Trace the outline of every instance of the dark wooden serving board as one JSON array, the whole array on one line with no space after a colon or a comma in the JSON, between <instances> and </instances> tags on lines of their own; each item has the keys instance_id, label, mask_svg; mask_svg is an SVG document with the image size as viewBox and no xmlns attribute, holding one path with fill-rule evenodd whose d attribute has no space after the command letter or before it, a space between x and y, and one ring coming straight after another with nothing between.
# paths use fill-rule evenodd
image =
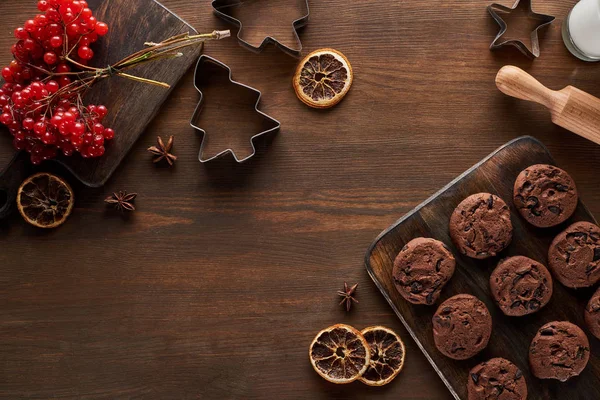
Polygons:
<instances>
[{"instance_id":1,"label":"dark wooden serving board","mask_svg":"<svg viewBox=\"0 0 600 400\"><path fill-rule=\"evenodd\" d=\"M105 120L105 125L116 130L116 138L107 145L105 155L99 159L84 159L79 156L57 159L72 172L74 176L86 185L94 187L102 186L106 182L157 113L161 106L177 83L196 60L202 51L201 45L183 50L184 56L174 59L159 61L127 71L135 75L149 78L170 84L171 88L167 89L118 77L104 80L94 87L85 97L86 104L105 104L110 112ZM109 34L98 41L93 47L95 55L91 65L98 66L105 66L115 62L142 48L147 41L157 42L184 32L197 33L191 26L154 0L119 1L103 0L87 0L99 20L107 23L110 29ZM9 167L11 157L4 157L6 165L0 165L0 174ZM8 134L4 128L0 134Z\"/></svg>"},{"instance_id":2,"label":"dark wooden serving board","mask_svg":"<svg viewBox=\"0 0 600 400\"><path fill-rule=\"evenodd\" d=\"M512 189L515 180L520 171L533 164L554 164L553 159L543 144L531 137L522 137L507 144L466 172L382 233L368 250L365 261L368 272L389 303L456 399L467 400L466 387L469 370L478 363L494 357L505 357L522 369L526 377L530 399L600 399L600 342L591 335L584 324L583 311L593 290L570 291L554 281L554 295L549 304L537 314L518 318L504 316L494 302L489 292L489 277L498 261L507 256L524 255L547 264L547 250L553 238L570 223L582 220L596 222L581 201L573 218L559 227L550 229L538 229L526 223L518 214L512 205ZM514 239L509 248L496 258L483 261L472 260L460 255L449 237L448 222L455 207L467 196L478 192L488 192L498 195L511 205ZM391 277L393 262L398 252L408 241L419 236L430 237L443 241L451 248L458 260L455 274L443 291L440 299L435 306L415 306L404 300L396 291ZM436 349L433 340L431 319L438 305L447 298L460 293L470 293L484 301L492 314L493 322L493 333L488 347L473 359L462 361L455 361L445 357ZM588 335L591 345L591 357L587 367L580 376L563 383L551 380L539 380L531 375L528 364L528 349L531 341L538 329L544 324L556 320L568 320L582 327Z\"/></svg>"}]
</instances>

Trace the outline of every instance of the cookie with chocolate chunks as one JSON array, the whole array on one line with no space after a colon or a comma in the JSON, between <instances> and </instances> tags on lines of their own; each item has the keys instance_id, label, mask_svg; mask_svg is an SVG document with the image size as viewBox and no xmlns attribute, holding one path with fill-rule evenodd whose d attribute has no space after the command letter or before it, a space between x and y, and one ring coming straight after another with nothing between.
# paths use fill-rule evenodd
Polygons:
<instances>
[{"instance_id":1,"label":"cookie with chocolate chunks","mask_svg":"<svg viewBox=\"0 0 600 400\"><path fill-rule=\"evenodd\" d=\"M600 339L600 287L594 294L588 303L585 310L585 320L589 330L596 338Z\"/></svg>"},{"instance_id":2,"label":"cookie with chocolate chunks","mask_svg":"<svg viewBox=\"0 0 600 400\"><path fill-rule=\"evenodd\" d=\"M493 399L512 400L526 400L528 391L526 381L521 370L511 362L502 358L493 358L474 367L469 374L467 387L468 395L468 400L489 400Z\"/></svg>"},{"instance_id":3,"label":"cookie with chocolate chunks","mask_svg":"<svg viewBox=\"0 0 600 400\"><path fill-rule=\"evenodd\" d=\"M556 379L563 382L567 381L570 377L578 376L586 366L589 360L590 352L590 348L588 339L584 332L578 326L566 321L558 321L556 322L551 322L541 327L534 338L530 346L529 353L529 360L532 373L537 377L541 379Z\"/></svg>"},{"instance_id":4,"label":"cookie with chocolate chunks","mask_svg":"<svg viewBox=\"0 0 600 400\"><path fill-rule=\"evenodd\" d=\"M547 304L551 298L553 291L551 275L547 268L539 262L523 256L517 256L502 260L491 274L490 281L491 292L496 302L506 316L522 316L535 313Z\"/></svg>"},{"instance_id":5,"label":"cookie with chocolate chunks","mask_svg":"<svg viewBox=\"0 0 600 400\"><path fill-rule=\"evenodd\" d=\"M529 167L520 173L515 182L513 196L514 204L524 219L536 227L545 228L559 225L571 217L575 211L578 203L578 194L575 183L568 173L561 169L554 166L540 164Z\"/></svg>"},{"instance_id":6,"label":"cookie with chocolate chunks","mask_svg":"<svg viewBox=\"0 0 600 400\"><path fill-rule=\"evenodd\" d=\"M434 342L438 350L448 357L457 360L463 360L474 356L487 346L492 330L492 319L488 309L482 301L469 294L460 294L450 298L441 304L432 318Z\"/></svg>"},{"instance_id":7,"label":"cookie with chocolate chunks","mask_svg":"<svg viewBox=\"0 0 600 400\"><path fill-rule=\"evenodd\" d=\"M435 303L439 297L442 289L455 272L455 260L453 255L442 242L429 238L415 238L403 247L395 259L393 271L393 281L398 292L408 301L414 304L422 304L431 305Z\"/></svg>"},{"instance_id":8,"label":"cookie with chocolate chunks","mask_svg":"<svg viewBox=\"0 0 600 400\"><path fill-rule=\"evenodd\" d=\"M556 279L566 286L572 288L580 288L593 286L600 281L600 228L592 223L586 222L577 222L569 227L555 238L550 247L548 256L549 266Z\"/></svg>"},{"instance_id":9,"label":"cookie with chocolate chunks","mask_svg":"<svg viewBox=\"0 0 600 400\"><path fill-rule=\"evenodd\" d=\"M468 197L460 203L453 213L450 220L450 233L453 241L462 254L472 258L483 259L495 256L509 245L512 239L513 231L509 208L503 200L497 196L487 193L480 193Z\"/></svg>"}]
</instances>

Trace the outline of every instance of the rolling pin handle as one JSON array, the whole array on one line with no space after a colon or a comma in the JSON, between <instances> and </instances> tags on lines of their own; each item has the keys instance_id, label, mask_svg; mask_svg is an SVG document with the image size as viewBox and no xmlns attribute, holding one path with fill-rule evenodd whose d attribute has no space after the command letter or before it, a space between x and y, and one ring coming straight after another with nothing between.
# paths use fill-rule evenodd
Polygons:
<instances>
[{"instance_id":1,"label":"rolling pin handle","mask_svg":"<svg viewBox=\"0 0 600 400\"><path fill-rule=\"evenodd\" d=\"M542 104L552 111L556 101L556 97L558 93L546 87L530 75L518 67L508 65L501 68L496 77L496 84L499 90L509 96Z\"/></svg>"}]
</instances>

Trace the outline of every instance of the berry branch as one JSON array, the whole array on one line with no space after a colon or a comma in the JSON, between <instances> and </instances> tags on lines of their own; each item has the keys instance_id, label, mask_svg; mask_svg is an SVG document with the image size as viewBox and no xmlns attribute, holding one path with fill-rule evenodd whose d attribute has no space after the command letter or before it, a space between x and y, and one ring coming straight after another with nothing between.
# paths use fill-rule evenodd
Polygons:
<instances>
[{"instance_id":1,"label":"berry branch","mask_svg":"<svg viewBox=\"0 0 600 400\"><path fill-rule=\"evenodd\" d=\"M145 43L145 48L111 65L99 68L88 65L95 55L90 46L109 31L108 25L97 20L85 0L39 0L37 5L41 13L13 31L18 41L11 47L14 60L0 71L6 83L0 89L0 123L6 125L13 136L13 144L16 149L28 151L34 164L56 157L59 149L66 157L78 152L85 158L102 156L105 152L105 143L114 138L115 132L101 123L109 111L102 105L84 105L83 98L88 90L101 80L115 76L169 89L169 84L124 72L145 63L182 56L181 50L211 40L218 40L229 36L229 31L216 31L206 34L190 35L186 33L172 37L158 43Z\"/></svg>"}]
</instances>

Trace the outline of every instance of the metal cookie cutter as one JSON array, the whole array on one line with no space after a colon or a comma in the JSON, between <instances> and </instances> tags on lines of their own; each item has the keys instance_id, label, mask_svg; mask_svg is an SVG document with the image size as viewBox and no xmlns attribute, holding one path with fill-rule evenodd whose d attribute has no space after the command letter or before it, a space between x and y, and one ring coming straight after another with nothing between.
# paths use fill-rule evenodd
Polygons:
<instances>
[{"instance_id":1,"label":"metal cookie cutter","mask_svg":"<svg viewBox=\"0 0 600 400\"><path fill-rule=\"evenodd\" d=\"M233 156L237 163L241 163L248 160L256 154L256 150L254 141L259 137L279 130L281 126L280 122L259 110L258 107L262 94L259 90L233 80L231 69L223 63L207 55L202 55L197 62L195 73L194 85L200 94L200 100L194 112L190 121L190 125L197 130L203 133L203 138L198 158L201 163L205 163L225 155L229 153ZM203 107L204 96L198 83L201 75L207 63L214 65L227 71L229 81L233 84L239 86L255 93L256 99L254 106L254 110L263 117L267 121L270 128L251 136L250 141L252 148L252 153L241 160L237 156L234 149L230 147L221 151L215 155L208 158L204 158L205 145L207 141L207 132L194 123L201 112Z\"/></svg>"},{"instance_id":2,"label":"metal cookie cutter","mask_svg":"<svg viewBox=\"0 0 600 400\"><path fill-rule=\"evenodd\" d=\"M500 27L501 29L490 46L491 51L508 45L516 47L520 51L527 56L531 58L537 58L540 54L538 31L551 23L555 20L555 16L540 14L533 11L532 6L532 0L521 0L517 0L512 7L507 7L500 4L494 3L487 7L490 14ZM531 50L523 41L514 39L502 41L499 40L507 30L507 24L497 11L501 11L509 13L516 9L520 6L521 2L529 8L527 10L529 18L539 21L539 24L531 34Z\"/></svg>"},{"instance_id":3,"label":"metal cookie cutter","mask_svg":"<svg viewBox=\"0 0 600 400\"><path fill-rule=\"evenodd\" d=\"M298 30L307 24L310 14L308 0L306 0L306 12L304 16L292 22L292 26L297 43L297 48L292 48L285 45L272 36L267 36L258 47L252 45L242 38L243 26L241 21L226 13L227 9L244 4L244 0L213 0L212 5L215 14L221 18L239 27L239 29L237 37L240 44L250 50L257 53L261 52L265 48L267 44L272 43L274 44L283 51L295 57L301 56L302 46L298 33Z\"/></svg>"}]
</instances>

